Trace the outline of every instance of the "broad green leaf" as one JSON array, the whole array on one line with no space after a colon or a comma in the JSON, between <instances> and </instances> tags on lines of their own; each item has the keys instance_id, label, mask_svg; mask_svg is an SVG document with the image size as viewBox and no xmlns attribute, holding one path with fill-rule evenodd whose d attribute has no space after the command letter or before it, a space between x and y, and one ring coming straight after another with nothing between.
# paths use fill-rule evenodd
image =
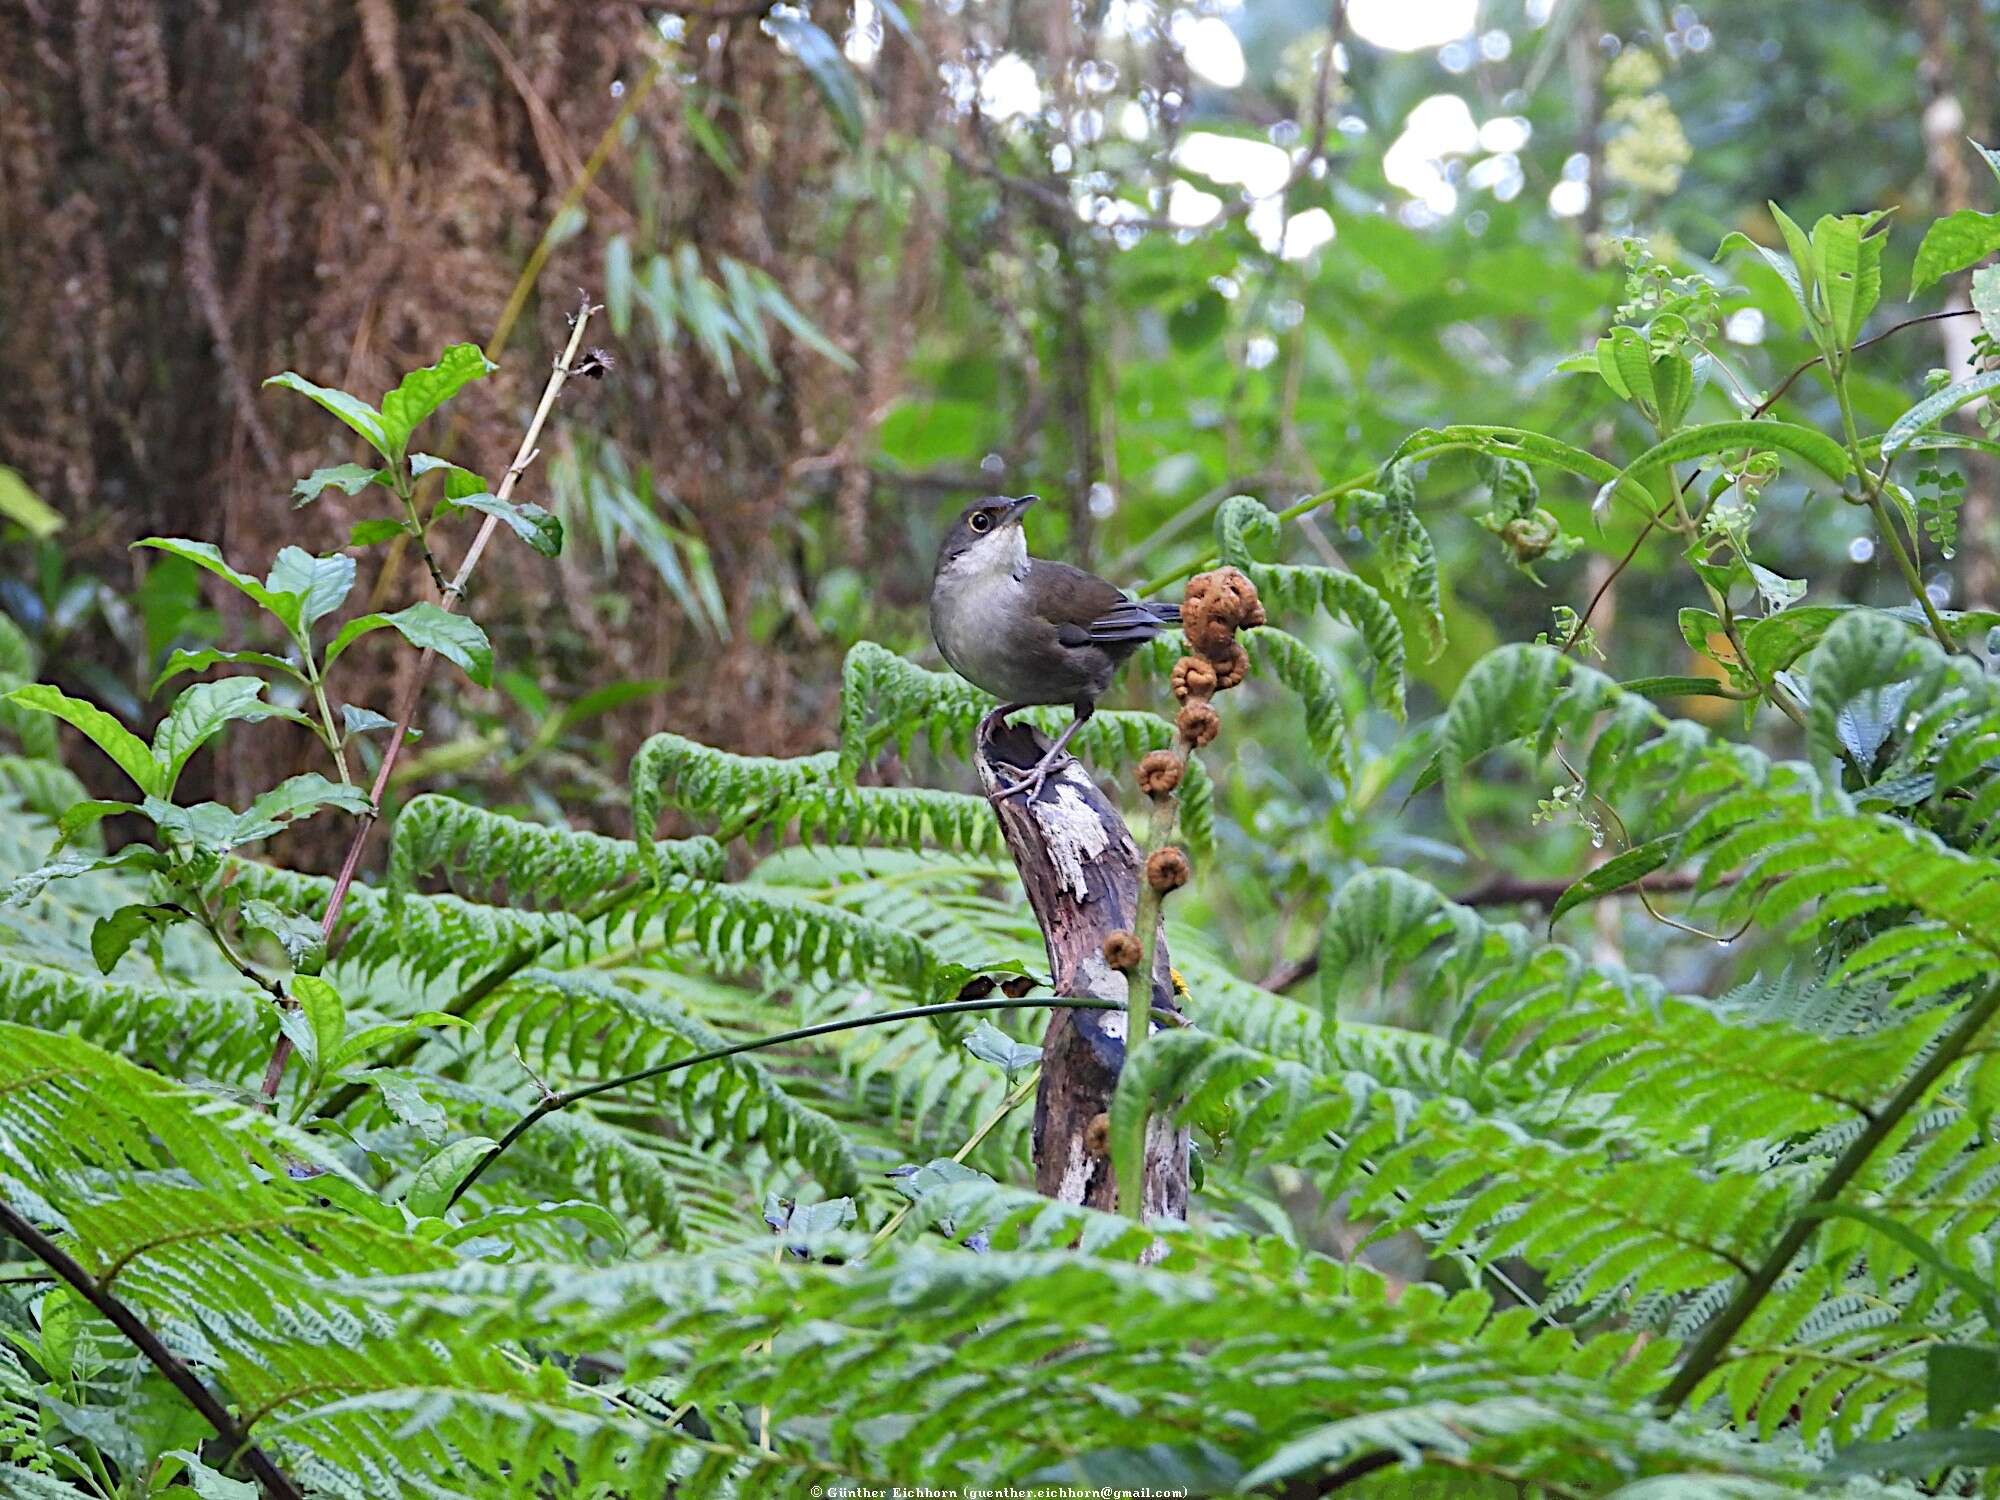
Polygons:
<instances>
[{"instance_id":1,"label":"broad green leaf","mask_svg":"<svg viewBox=\"0 0 2000 1500\"><path fill-rule=\"evenodd\" d=\"M464 1224L453 1227L438 1236L436 1243L455 1247L482 1236L504 1235L509 1226L518 1224L565 1222L577 1225L621 1248L628 1238L625 1228L616 1217L600 1206L581 1200L570 1199L527 1205L508 1205L493 1210Z\"/></svg>"},{"instance_id":2,"label":"broad green leaf","mask_svg":"<svg viewBox=\"0 0 2000 1500\"><path fill-rule=\"evenodd\" d=\"M144 844L134 842L109 855L66 854L19 876L0 889L0 906L19 905L33 898L54 881L110 869L131 868L153 873L165 869L165 862L158 851Z\"/></svg>"},{"instance_id":3,"label":"broad green leaf","mask_svg":"<svg viewBox=\"0 0 2000 1500\"><path fill-rule=\"evenodd\" d=\"M300 627L305 630L343 603L355 580L357 567L354 559L340 552L317 557L295 546L286 546L279 552L265 586L275 594L290 594L300 597Z\"/></svg>"},{"instance_id":4,"label":"broad green leaf","mask_svg":"<svg viewBox=\"0 0 2000 1500\"><path fill-rule=\"evenodd\" d=\"M1815 225L1811 239L1818 258L1831 329L1840 347L1850 348L1879 300L1881 280L1880 261L1883 238L1875 231L1886 215L1879 211L1863 215L1823 216Z\"/></svg>"},{"instance_id":5,"label":"broad green leaf","mask_svg":"<svg viewBox=\"0 0 2000 1500\"><path fill-rule=\"evenodd\" d=\"M114 761L143 792L158 796L168 784L149 747L108 713L83 700L71 698L56 687L45 684L34 684L11 691L5 700L19 707L46 713L71 724Z\"/></svg>"},{"instance_id":6,"label":"broad green leaf","mask_svg":"<svg viewBox=\"0 0 2000 1500\"><path fill-rule=\"evenodd\" d=\"M1836 481L1845 479L1853 467L1845 450L1836 440L1817 430L1785 422L1738 420L1705 424L1672 435L1641 454L1623 473L1634 477L1660 466L1742 449L1781 449L1806 460Z\"/></svg>"},{"instance_id":7,"label":"broad green leaf","mask_svg":"<svg viewBox=\"0 0 2000 1500\"><path fill-rule=\"evenodd\" d=\"M409 438L418 425L466 385L497 368L475 344L461 343L447 348L436 363L405 375L395 389L383 396L380 417L388 455L393 463L400 462Z\"/></svg>"},{"instance_id":8,"label":"broad green leaf","mask_svg":"<svg viewBox=\"0 0 2000 1500\"><path fill-rule=\"evenodd\" d=\"M410 533L411 529L406 522L395 518L374 518L357 522L350 530L348 542L352 546L370 546L393 538L398 535Z\"/></svg>"},{"instance_id":9,"label":"broad green leaf","mask_svg":"<svg viewBox=\"0 0 2000 1500\"><path fill-rule=\"evenodd\" d=\"M1760 678L1768 679L1770 674L1788 667L1817 641L1846 610L1836 606L1807 606L1788 610L1751 623L1740 635L1748 663Z\"/></svg>"},{"instance_id":10,"label":"broad green leaf","mask_svg":"<svg viewBox=\"0 0 2000 1500\"><path fill-rule=\"evenodd\" d=\"M563 528L560 519L540 506L504 501L490 494L479 493L454 498L451 503L462 508L479 511L499 518L523 541L539 554L552 558L560 553L563 543Z\"/></svg>"},{"instance_id":11,"label":"broad green leaf","mask_svg":"<svg viewBox=\"0 0 2000 1500\"><path fill-rule=\"evenodd\" d=\"M470 496L486 493L489 487L481 476L446 460L427 453L410 454L409 463L412 475L419 478L438 470L445 471L445 496L447 500L458 501Z\"/></svg>"},{"instance_id":12,"label":"broad green leaf","mask_svg":"<svg viewBox=\"0 0 2000 1500\"><path fill-rule=\"evenodd\" d=\"M109 975L134 942L169 925L186 919L186 914L171 905L128 904L97 920L90 934L90 948L100 973Z\"/></svg>"},{"instance_id":13,"label":"broad green leaf","mask_svg":"<svg viewBox=\"0 0 2000 1500\"><path fill-rule=\"evenodd\" d=\"M1674 834L1651 840L1628 849L1607 860L1570 886L1561 896L1552 910L1549 921L1551 926L1565 914L1576 906L1632 885L1664 866L1674 855L1680 844L1680 835Z\"/></svg>"},{"instance_id":14,"label":"broad green leaf","mask_svg":"<svg viewBox=\"0 0 2000 1500\"><path fill-rule=\"evenodd\" d=\"M1881 439L1881 452L1886 457L1892 457L1906 446L1914 436L1956 410L2000 387L2000 369L1974 376L1946 387L1913 406L1895 421Z\"/></svg>"},{"instance_id":15,"label":"broad green leaf","mask_svg":"<svg viewBox=\"0 0 2000 1500\"><path fill-rule=\"evenodd\" d=\"M365 791L358 787L336 783L315 771L293 776L256 798L248 809L238 817L232 832L232 844L248 843L270 836L300 817L309 817L328 806L357 815L366 814L372 806Z\"/></svg>"},{"instance_id":16,"label":"broad green leaf","mask_svg":"<svg viewBox=\"0 0 2000 1500\"><path fill-rule=\"evenodd\" d=\"M389 470L347 463L319 469L293 485L293 493L297 498L294 509L313 503L326 488L337 488L351 496L374 484L388 485L392 477Z\"/></svg>"},{"instance_id":17,"label":"broad green leaf","mask_svg":"<svg viewBox=\"0 0 2000 1500\"><path fill-rule=\"evenodd\" d=\"M274 385L300 393L332 414L369 442L374 449L393 464L399 455L389 441L383 415L368 403L346 391L319 386L290 370L266 379L263 383L266 387Z\"/></svg>"},{"instance_id":18,"label":"broad green leaf","mask_svg":"<svg viewBox=\"0 0 2000 1500\"><path fill-rule=\"evenodd\" d=\"M323 966L326 955L320 922L305 915L289 912L267 900L254 899L243 902L242 920L245 927L268 933L285 952L295 971L304 975L317 974Z\"/></svg>"},{"instance_id":19,"label":"broad green leaf","mask_svg":"<svg viewBox=\"0 0 2000 1500\"><path fill-rule=\"evenodd\" d=\"M1612 464L1572 444L1521 428L1472 424L1455 424L1440 428L1419 428L1407 435L1383 463L1384 472L1405 459L1429 457L1446 450L1459 449L1517 459L1527 463L1563 469L1602 486L1614 483L1628 499L1642 505L1650 516L1656 502L1643 486Z\"/></svg>"},{"instance_id":20,"label":"broad green leaf","mask_svg":"<svg viewBox=\"0 0 2000 1500\"><path fill-rule=\"evenodd\" d=\"M289 992L308 1025L313 1044L306 1060L315 1078L323 1071L322 1061L336 1054L346 1033L346 1016L344 1002L338 991L322 978L299 974L289 983Z\"/></svg>"},{"instance_id":21,"label":"broad green leaf","mask_svg":"<svg viewBox=\"0 0 2000 1500\"><path fill-rule=\"evenodd\" d=\"M475 1135L454 1141L432 1156L419 1167L405 1196L404 1205L416 1217L433 1217L443 1213L456 1186L496 1143L490 1138Z\"/></svg>"},{"instance_id":22,"label":"broad green leaf","mask_svg":"<svg viewBox=\"0 0 2000 1500\"><path fill-rule=\"evenodd\" d=\"M104 800L87 800L70 805L57 820L57 838L52 852L58 853L81 833L107 817L141 810L137 805L126 801Z\"/></svg>"},{"instance_id":23,"label":"broad green leaf","mask_svg":"<svg viewBox=\"0 0 2000 1500\"><path fill-rule=\"evenodd\" d=\"M762 27L802 63L831 112L840 131L850 145L859 144L862 130L861 90L843 53L825 31L798 12L773 13L765 15Z\"/></svg>"},{"instance_id":24,"label":"broad green leaf","mask_svg":"<svg viewBox=\"0 0 2000 1500\"><path fill-rule=\"evenodd\" d=\"M1971 301L1980 318L1982 329L1989 338L2000 340L2000 264L1976 269L1971 278Z\"/></svg>"},{"instance_id":25,"label":"broad green leaf","mask_svg":"<svg viewBox=\"0 0 2000 1500\"><path fill-rule=\"evenodd\" d=\"M1629 680L1620 684L1623 691L1653 698L1665 698L1687 696L1725 697L1729 695L1727 684L1714 678L1685 675L1663 675Z\"/></svg>"},{"instance_id":26,"label":"broad green leaf","mask_svg":"<svg viewBox=\"0 0 2000 1500\"><path fill-rule=\"evenodd\" d=\"M1723 238L1718 249L1718 256L1736 248L1746 248L1756 252L1781 279L1792 293L1802 312L1810 319L1812 315L1798 271L1789 259L1775 250L1760 244L1739 231L1730 233Z\"/></svg>"},{"instance_id":27,"label":"broad green leaf","mask_svg":"<svg viewBox=\"0 0 2000 1500\"><path fill-rule=\"evenodd\" d=\"M442 1027L468 1027L471 1022L443 1011L424 1011L400 1021L379 1023L352 1034L331 1054L323 1070L330 1074L343 1070L372 1051L426 1030Z\"/></svg>"},{"instance_id":28,"label":"broad green leaf","mask_svg":"<svg viewBox=\"0 0 2000 1500\"><path fill-rule=\"evenodd\" d=\"M1956 212L1934 221L1926 232L1913 264L1911 290L1913 295L1944 277L1986 258L2000 248L2000 215L1967 209Z\"/></svg>"},{"instance_id":29,"label":"broad green leaf","mask_svg":"<svg viewBox=\"0 0 2000 1500\"><path fill-rule=\"evenodd\" d=\"M258 1500L259 1492L255 1484L230 1478L206 1464L191 1451L182 1449L165 1453L162 1458L181 1461L189 1485L198 1500ZM157 1478L164 1481L174 1477L169 1467L163 1464Z\"/></svg>"},{"instance_id":30,"label":"broad green leaf","mask_svg":"<svg viewBox=\"0 0 2000 1500\"><path fill-rule=\"evenodd\" d=\"M0 464L0 522L10 522L20 525L32 539L45 539L61 529L64 523L61 515L43 501L16 471Z\"/></svg>"},{"instance_id":31,"label":"broad green leaf","mask_svg":"<svg viewBox=\"0 0 2000 1500\"><path fill-rule=\"evenodd\" d=\"M174 677L186 672L202 671L220 664L243 664L263 666L301 682L305 680L298 667L286 659L267 653L247 650L233 651L206 648L199 650L175 650L152 684L151 691L156 691Z\"/></svg>"},{"instance_id":32,"label":"broad green leaf","mask_svg":"<svg viewBox=\"0 0 2000 1500\"><path fill-rule=\"evenodd\" d=\"M355 735L393 729L395 721L374 710L354 704L343 704L341 709L343 725L343 738L350 738ZM417 737L413 730L410 737Z\"/></svg>"},{"instance_id":33,"label":"broad green leaf","mask_svg":"<svg viewBox=\"0 0 2000 1500\"><path fill-rule=\"evenodd\" d=\"M988 1022L981 1022L970 1036L965 1038L964 1045L973 1056L1001 1067L1011 1085L1018 1072L1039 1062L1043 1051L1039 1046L1016 1041Z\"/></svg>"},{"instance_id":34,"label":"broad green leaf","mask_svg":"<svg viewBox=\"0 0 2000 1500\"><path fill-rule=\"evenodd\" d=\"M1809 324L1824 325L1825 309L1822 284L1823 271L1815 248L1803 229L1790 218L1774 201L1768 206L1785 242L1795 270L1794 281L1800 295L1801 305Z\"/></svg>"},{"instance_id":35,"label":"broad green leaf","mask_svg":"<svg viewBox=\"0 0 2000 1500\"><path fill-rule=\"evenodd\" d=\"M275 593L264 583L231 567L214 544L177 538L155 538L143 539L132 546L160 550L184 559L223 579L278 618L290 634L299 631L302 600L295 594Z\"/></svg>"},{"instance_id":36,"label":"broad green leaf","mask_svg":"<svg viewBox=\"0 0 2000 1500\"><path fill-rule=\"evenodd\" d=\"M1939 1344L1926 1351L1927 1421L1932 1428L1945 1429L1959 1427L1967 1416L1989 1410L2000 1402L2000 1345Z\"/></svg>"},{"instance_id":37,"label":"broad green leaf","mask_svg":"<svg viewBox=\"0 0 2000 1500\"><path fill-rule=\"evenodd\" d=\"M492 650L482 630L474 623L426 601L392 614L372 614L348 621L329 646L325 660L329 668L356 639L378 628L394 628L413 645L432 648L462 669L479 685L491 686Z\"/></svg>"},{"instance_id":38,"label":"broad green leaf","mask_svg":"<svg viewBox=\"0 0 2000 1500\"><path fill-rule=\"evenodd\" d=\"M1887 1441L1859 1443L1840 1450L1820 1472L1828 1478L1880 1473L1921 1478L1949 1465L1983 1467L2000 1463L2000 1430L1962 1428L1939 1431L1912 1431Z\"/></svg>"},{"instance_id":39,"label":"broad green leaf","mask_svg":"<svg viewBox=\"0 0 2000 1500\"><path fill-rule=\"evenodd\" d=\"M295 711L260 701L266 684L260 679L236 677L191 685L176 700L170 712L155 733L151 754L159 769L158 785L148 790L161 797L170 799L179 777L190 756L231 721L259 722L274 716L304 722Z\"/></svg>"},{"instance_id":40,"label":"broad green leaf","mask_svg":"<svg viewBox=\"0 0 2000 1500\"><path fill-rule=\"evenodd\" d=\"M1659 406L1654 383L1650 349L1645 338L1638 330L1628 327L1616 327L1599 345L1600 366L1608 356L1618 378L1614 381L1607 375L1607 380L1651 420L1658 420Z\"/></svg>"}]
</instances>

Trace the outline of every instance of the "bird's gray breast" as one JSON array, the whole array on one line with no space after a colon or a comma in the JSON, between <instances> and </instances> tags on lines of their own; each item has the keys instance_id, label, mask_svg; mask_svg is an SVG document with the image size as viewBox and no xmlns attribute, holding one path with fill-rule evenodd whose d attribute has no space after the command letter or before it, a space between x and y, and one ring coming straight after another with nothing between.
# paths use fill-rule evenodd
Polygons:
<instances>
[{"instance_id":1,"label":"bird's gray breast","mask_svg":"<svg viewBox=\"0 0 2000 1500\"><path fill-rule=\"evenodd\" d=\"M932 627L940 650L953 669L980 688L1004 700L1023 703L1066 703L1103 689L1093 682L1099 662L1080 659L1101 656L1101 652L1068 650L1057 641L1055 628L1034 610L1026 582L1007 573L938 578L932 595Z\"/></svg>"}]
</instances>

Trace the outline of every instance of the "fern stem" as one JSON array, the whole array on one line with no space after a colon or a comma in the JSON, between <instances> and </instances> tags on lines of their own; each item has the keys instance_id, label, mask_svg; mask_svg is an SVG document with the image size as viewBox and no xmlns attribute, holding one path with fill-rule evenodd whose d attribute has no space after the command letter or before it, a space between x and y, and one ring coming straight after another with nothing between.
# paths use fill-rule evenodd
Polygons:
<instances>
[{"instance_id":1,"label":"fern stem","mask_svg":"<svg viewBox=\"0 0 2000 1500\"><path fill-rule=\"evenodd\" d=\"M226 1443L270 1496L280 1500L302 1500L301 1492L230 1415L226 1407L188 1367L177 1358L128 1306L99 1285L79 1264L4 1201L0 1199L0 1229L17 1241L124 1334L178 1391Z\"/></svg>"},{"instance_id":2,"label":"fern stem","mask_svg":"<svg viewBox=\"0 0 2000 1500\"><path fill-rule=\"evenodd\" d=\"M728 1057L849 1030L945 1015L1024 1009L1076 1009L1123 1010L1124 1002L1068 997L1046 996L963 1000L907 1008L861 1017L850 1017L736 1043L608 1079L572 1088L545 1099L513 1126L456 1185L445 1207L450 1208L509 1147L543 1118L583 1100ZM1155 1007L1174 1024L1185 1024L1184 1019L1163 1007Z\"/></svg>"},{"instance_id":3,"label":"fern stem","mask_svg":"<svg viewBox=\"0 0 2000 1500\"><path fill-rule=\"evenodd\" d=\"M1663 1416L1675 1412L1723 1359L1732 1340L1822 1222L1808 1211L1834 1201L1948 1067L1959 1060L2000 1008L2000 982L1969 1006L1955 1027L1945 1035L1834 1163L1776 1244L1686 1354L1677 1373L1657 1399L1656 1406Z\"/></svg>"},{"instance_id":4,"label":"fern stem","mask_svg":"<svg viewBox=\"0 0 2000 1500\"><path fill-rule=\"evenodd\" d=\"M370 810L360 815L322 919L322 943L329 946L373 824L379 819L384 799L417 708L438 654L433 646L426 646L402 695L395 728L388 741L370 795ZM585 294L572 321L568 342L553 368L516 454L495 495L502 503L508 500L519 478L538 453L539 436L571 371L589 320L596 309ZM447 614L455 611L483 552L499 522L499 516L488 513L439 604ZM275 1099L292 1047L289 1037L281 1033L263 1078L260 1092L267 1101Z\"/></svg>"},{"instance_id":5,"label":"fern stem","mask_svg":"<svg viewBox=\"0 0 2000 1500\"><path fill-rule=\"evenodd\" d=\"M1000 1104L974 1131L949 1159L960 1164L1038 1087L1041 1071L1038 1066L1031 1069L1021 1083L1010 1091ZM904 1203L878 1230L862 1253L864 1257L885 1243L906 1218L914 1206L912 1199Z\"/></svg>"}]
</instances>

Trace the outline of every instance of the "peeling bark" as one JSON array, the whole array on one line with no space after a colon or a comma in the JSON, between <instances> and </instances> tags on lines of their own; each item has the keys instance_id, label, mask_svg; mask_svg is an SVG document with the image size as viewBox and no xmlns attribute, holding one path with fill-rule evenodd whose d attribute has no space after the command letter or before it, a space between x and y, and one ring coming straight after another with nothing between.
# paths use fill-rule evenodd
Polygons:
<instances>
[{"instance_id":1,"label":"peeling bark","mask_svg":"<svg viewBox=\"0 0 2000 1500\"><path fill-rule=\"evenodd\" d=\"M1109 932L1131 929L1141 869L1138 850L1119 812L1078 763L1072 759L1047 781L1032 803L1018 795L995 804L1001 827L1045 941L1057 995L1125 1001L1127 978L1106 964L1101 947ZM1043 1065L1033 1130L1037 1189L1057 1200L1114 1212L1117 1192L1099 1118L1108 1113L1125 1052L1126 1015L1121 1011L1062 1010L1054 1013L1043 1039ZM1142 1201L1146 1217L1185 1218L1189 1189L1189 1135L1156 1116L1149 1122ZM980 777L989 794L1004 783L996 765L1023 771L1038 761L1049 742L1027 726L1008 726L976 757ZM1163 932L1155 948L1154 1004L1175 1007L1169 959Z\"/></svg>"}]
</instances>

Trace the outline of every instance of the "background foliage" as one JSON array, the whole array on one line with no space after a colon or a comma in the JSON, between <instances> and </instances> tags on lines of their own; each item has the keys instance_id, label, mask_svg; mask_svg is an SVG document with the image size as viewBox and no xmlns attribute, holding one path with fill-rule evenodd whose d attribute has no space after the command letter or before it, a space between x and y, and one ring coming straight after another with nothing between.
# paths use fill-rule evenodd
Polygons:
<instances>
[{"instance_id":1,"label":"background foliage","mask_svg":"<svg viewBox=\"0 0 2000 1500\"><path fill-rule=\"evenodd\" d=\"M1996 454L1982 396L1997 312L1994 14L1984 3L1017 5L193 4L100 0L0 15L0 194L15 250L0 267L0 690L1 837L0 1104L0 1193L146 1320L309 1493L766 1493L846 1480L1156 1483L1211 1493L1687 1494L1983 1492L1994 1484L1994 974L2000 971ZM1255 578L1272 619L1244 637L1255 670L1182 810L1197 879L1170 907L1194 1028L1153 1039L1122 1083L1109 1149L1130 1161L1148 1109L1197 1125L1199 1190L1189 1224L1141 1229L1024 1191L1039 1003L862 1025L882 1013L1018 989L1044 958L964 759L980 695L937 673L921 609L936 536L965 498L1038 491L1034 546L1159 592L1216 555ZM0 1442L20 1494L242 1494L240 1459L96 1310L24 1257L0 1262ZM1078 749L1109 780L1165 739L1166 648L1142 655ZM515 503L494 501L582 285L611 371L568 385ZM328 944L316 934L423 645L443 656ZM405 516L451 575L478 523L458 502L507 520L454 618ZM294 1056L268 1112L260 1088L282 1028ZM337 388L414 427L368 434ZM492 1142L552 1096L563 1102L484 1167Z\"/></svg>"}]
</instances>

